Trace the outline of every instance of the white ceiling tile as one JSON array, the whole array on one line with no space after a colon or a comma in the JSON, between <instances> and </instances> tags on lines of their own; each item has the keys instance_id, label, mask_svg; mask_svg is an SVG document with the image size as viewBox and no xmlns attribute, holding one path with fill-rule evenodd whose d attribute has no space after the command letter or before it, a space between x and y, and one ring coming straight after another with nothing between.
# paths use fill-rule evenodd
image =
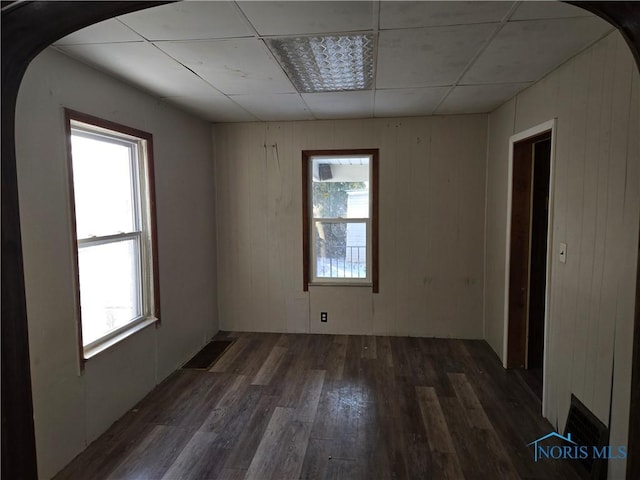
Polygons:
<instances>
[{"instance_id":1,"label":"white ceiling tile","mask_svg":"<svg viewBox=\"0 0 640 480\"><path fill-rule=\"evenodd\" d=\"M438 109L436 113L441 114L485 113L490 112L522 90L532 84L529 83L518 83L514 84L480 85L467 85L455 87Z\"/></svg>"},{"instance_id":2,"label":"white ceiling tile","mask_svg":"<svg viewBox=\"0 0 640 480\"><path fill-rule=\"evenodd\" d=\"M309 93L301 95L305 102L311 110L316 118L320 119L339 118L367 118L373 116L373 91L354 91L352 92Z\"/></svg>"},{"instance_id":3,"label":"white ceiling tile","mask_svg":"<svg viewBox=\"0 0 640 480\"><path fill-rule=\"evenodd\" d=\"M133 84L144 90L161 97L180 95L189 92L195 95L208 93L215 90L196 75L186 69L149 43L113 43L106 44L63 46L56 47L61 51L81 61Z\"/></svg>"},{"instance_id":4,"label":"white ceiling tile","mask_svg":"<svg viewBox=\"0 0 640 480\"><path fill-rule=\"evenodd\" d=\"M484 42L497 28L497 24L478 24L463 26L439 27L385 31L380 31L376 87L381 88L402 88L449 85L455 82Z\"/></svg>"},{"instance_id":5,"label":"white ceiling tile","mask_svg":"<svg viewBox=\"0 0 640 480\"><path fill-rule=\"evenodd\" d=\"M505 25L475 62L465 75L460 83L464 84L487 83L506 83L535 81L601 37L613 27L597 17L579 17L575 18L529 21L510 22Z\"/></svg>"},{"instance_id":6,"label":"white ceiling tile","mask_svg":"<svg viewBox=\"0 0 640 480\"><path fill-rule=\"evenodd\" d=\"M159 42L154 44L159 48L199 75L225 94L295 93L295 89L261 40L250 38L218 40L194 42Z\"/></svg>"},{"instance_id":7,"label":"white ceiling tile","mask_svg":"<svg viewBox=\"0 0 640 480\"><path fill-rule=\"evenodd\" d=\"M62 38L54 43L55 46L66 45L88 44L143 41L144 39L116 19L110 19L84 28Z\"/></svg>"},{"instance_id":8,"label":"white ceiling tile","mask_svg":"<svg viewBox=\"0 0 640 480\"><path fill-rule=\"evenodd\" d=\"M500 22L511 9L513 2L501 1L416 1L409 2L398 1L383 1L380 8L380 29L410 28L417 27L455 25Z\"/></svg>"},{"instance_id":9,"label":"white ceiling tile","mask_svg":"<svg viewBox=\"0 0 640 480\"><path fill-rule=\"evenodd\" d=\"M304 35L370 30L374 27L376 1L330 2L271 2L188 1L152 8L87 27L56 42L57 49L211 122L270 120L296 120L316 118L349 118L426 115L432 113L444 96L448 95L435 113L446 114L488 112L583 49L612 29L607 23L581 9L558 1L521 2L510 19L466 73L459 86L451 87L513 7L515 2L381 2L378 46L376 91L340 92L297 95L291 83L262 41L253 37L250 21L261 35ZM143 37L157 41L153 44L147 43Z\"/></svg>"},{"instance_id":10,"label":"white ceiling tile","mask_svg":"<svg viewBox=\"0 0 640 480\"><path fill-rule=\"evenodd\" d=\"M192 96L170 97L163 100L207 120L215 123L224 122L235 122L256 121L258 119L228 98L222 95L203 95L198 97Z\"/></svg>"},{"instance_id":11,"label":"white ceiling tile","mask_svg":"<svg viewBox=\"0 0 640 480\"><path fill-rule=\"evenodd\" d=\"M278 94L246 95L236 95L230 96L231 99L263 121L304 120L313 119L313 116L297 93L295 94Z\"/></svg>"},{"instance_id":12,"label":"white ceiling tile","mask_svg":"<svg viewBox=\"0 0 640 480\"><path fill-rule=\"evenodd\" d=\"M246 23L232 2L214 1L200 1L196 2L181 2L163 5L119 17L119 19L149 40L192 40L252 36L253 32Z\"/></svg>"},{"instance_id":13,"label":"white ceiling tile","mask_svg":"<svg viewBox=\"0 0 640 480\"><path fill-rule=\"evenodd\" d=\"M527 20L570 17L587 16L593 16L591 13L583 9L560 1L552 0L544 1L523 1L512 16L510 20Z\"/></svg>"},{"instance_id":14,"label":"white ceiling tile","mask_svg":"<svg viewBox=\"0 0 640 480\"><path fill-rule=\"evenodd\" d=\"M267 2L242 1L237 3L260 35L283 35L325 33L369 30L373 29L373 1L323 1L315 2L301 1Z\"/></svg>"},{"instance_id":15,"label":"white ceiling tile","mask_svg":"<svg viewBox=\"0 0 640 480\"><path fill-rule=\"evenodd\" d=\"M431 115L445 93L449 90L450 87L432 87L428 88L400 89L377 90L375 93L375 117L381 117L410 116Z\"/></svg>"}]
</instances>

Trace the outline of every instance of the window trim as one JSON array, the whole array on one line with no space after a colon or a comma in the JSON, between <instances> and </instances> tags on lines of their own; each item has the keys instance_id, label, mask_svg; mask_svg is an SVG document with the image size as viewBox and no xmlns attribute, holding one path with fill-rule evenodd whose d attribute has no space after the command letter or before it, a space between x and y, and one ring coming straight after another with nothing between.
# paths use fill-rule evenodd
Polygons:
<instances>
[{"instance_id":1,"label":"window trim","mask_svg":"<svg viewBox=\"0 0 640 480\"><path fill-rule=\"evenodd\" d=\"M378 267L379 263L378 246L378 220L379 210L378 206L379 184L378 166L379 162L379 149L342 149L338 150L302 150L302 204L303 246L303 291L308 291L310 285L351 286L371 286L373 293L379 293L379 276ZM371 157L370 168L371 196L370 200L371 210L369 219L371 249L371 272L370 279L364 282L357 279L346 281L335 281L331 279L319 282L312 282L313 269L311 267L311 253L312 249L310 237L311 233L311 223L310 174L311 157L324 156L356 156L358 155L366 155Z\"/></svg>"},{"instance_id":2,"label":"window trim","mask_svg":"<svg viewBox=\"0 0 640 480\"><path fill-rule=\"evenodd\" d=\"M72 264L74 280L76 328L80 370L84 369L85 362L89 359L151 324L160 325L160 299L156 207L154 158L153 151L153 137L150 133L64 107L68 183L71 235L73 245ZM150 316L141 316L120 328L85 346L83 342L82 329L78 249L84 241L77 239L77 234L71 136L72 132L72 121L86 124L96 128L114 132L140 140L146 157L145 170L146 181L137 178L135 188L140 189L139 196L145 195L148 199L148 214L147 225L143 225L143 230L148 229L149 242L142 241L142 234L124 234L124 236L138 235L140 239L140 257L147 257L146 250L150 248L148 265L151 275L150 291L153 296L153 303ZM123 235L111 235L115 238ZM143 298L142 302L150 301ZM138 211L140 206L135 207Z\"/></svg>"}]
</instances>

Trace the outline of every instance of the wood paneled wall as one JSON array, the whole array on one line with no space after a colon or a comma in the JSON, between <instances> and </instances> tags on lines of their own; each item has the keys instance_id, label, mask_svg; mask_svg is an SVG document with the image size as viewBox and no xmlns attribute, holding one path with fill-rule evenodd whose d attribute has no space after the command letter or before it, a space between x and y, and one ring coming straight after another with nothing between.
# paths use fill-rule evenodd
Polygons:
<instances>
[{"instance_id":1,"label":"wood paneled wall","mask_svg":"<svg viewBox=\"0 0 640 480\"><path fill-rule=\"evenodd\" d=\"M217 332L215 286L215 217L209 124L161 103L157 100L52 50L46 50L32 62L22 83L16 109L16 150L28 320L35 428L39 479L50 478L151 390L154 386L186 361ZM79 375L75 304L75 276L72 270L75 242L72 236L63 106L150 132L154 135L154 151L162 325L144 329L86 362L84 373Z\"/></svg>"},{"instance_id":2,"label":"wood paneled wall","mask_svg":"<svg viewBox=\"0 0 640 480\"><path fill-rule=\"evenodd\" d=\"M509 136L554 118L558 119L555 158L555 198L553 213L552 265L546 395L548 418L562 431L573 392L611 429L611 445L625 445L627 436L638 231L640 212L639 84L638 73L628 48L617 32L608 36L499 108L489 116L487 207L486 282L485 311L487 339L499 355L503 355L504 295L507 172ZM610 478L624 478L625 461L609 461ZM567 264L560 263L558 258L559 242L567 243Z\"/></svg>"},{"instance_id":3,"label":"wood paneled wall","mask_svg":"<svg viewBox=\"0 0 640 480\"><path fill-rule=\"evenodd\" d=\"M486 115L465 116L268 123L220 124L213 127L217 206L219 302L220 326L224 330L410 335L467 338L483 338L482 314L486 148ZM311 286L309 292L302 292L302 221L301 150L345 148L380 148L380 154L380 269L380 293L372 294L370 288ZM328 323L320 323L320 311L328 311Z\"/></svg>"}]
</instances>

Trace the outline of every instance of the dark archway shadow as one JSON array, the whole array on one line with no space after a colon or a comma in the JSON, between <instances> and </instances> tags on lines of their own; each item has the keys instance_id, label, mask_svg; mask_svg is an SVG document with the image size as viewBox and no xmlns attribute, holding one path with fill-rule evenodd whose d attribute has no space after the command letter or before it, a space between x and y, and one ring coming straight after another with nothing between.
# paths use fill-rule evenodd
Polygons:
<instances>
[{"instance_id":1,"label":"dark archway shadow","mask_svg":"<svg viewBox=\"0 0 640 480\"><path fill-rule=\"evenodd\" d=\"M1 158L2 246L1 306L2 392L2 477L13 480L37 478L37 472L29 357L29 350L17 183L15 148L15 109L18 91L24 74L31 61L43 50L58 39L84 27L112 17L171 2L165 1L85 1L81 2L67 1L2 2L2 50L1 54L2 74ZM627 479L640 478L640 275L636 288L632 389L629 431ZM579 2L570 3L598 15L616 27L626 40L640 70L640 4L633 2Z\"/></svg>"}]
</instances>

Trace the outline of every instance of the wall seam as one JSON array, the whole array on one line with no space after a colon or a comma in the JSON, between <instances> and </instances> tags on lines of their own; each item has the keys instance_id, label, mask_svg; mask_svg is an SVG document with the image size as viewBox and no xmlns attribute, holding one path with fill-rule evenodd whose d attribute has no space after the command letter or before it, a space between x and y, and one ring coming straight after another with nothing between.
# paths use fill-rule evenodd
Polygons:
<instances>
[{"instance_id":1,"label":"wall seam","mask_svg":"<svg viewBox=\"0 0 640 480\"><path fill-rule=\"evenodd\" d=\"M483 339L487 342L486 315L487 317L486 307L487 301L486 297L487 291L487 253L488 245L487 241L488 219L488 198L489 176L489 149L491 133L491 114L487 114L486 121L487 128L486 133L486 143L485 147L486 151L485 158L485 186L484 195L485 199L484 214L484 225L483 266L483 288L482 286L483 314L482 319Z\"/></svg>"}]
</instances>

